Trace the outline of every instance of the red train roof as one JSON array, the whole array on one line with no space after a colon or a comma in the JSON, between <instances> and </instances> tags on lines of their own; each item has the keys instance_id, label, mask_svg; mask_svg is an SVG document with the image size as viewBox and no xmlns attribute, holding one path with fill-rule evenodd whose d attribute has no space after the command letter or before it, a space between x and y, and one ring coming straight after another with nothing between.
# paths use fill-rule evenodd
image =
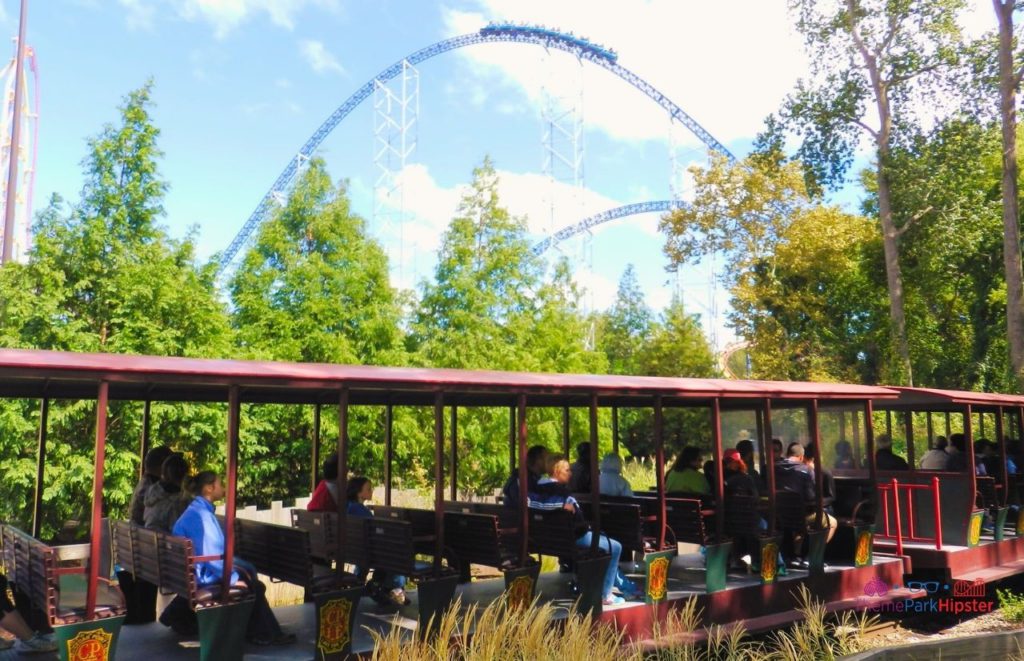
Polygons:
<instances>
[{"instance_id":1,"label":"red train roof","mask_svg":"<svg viewBox=\"0 0 1024 661\"><path fill-rule=\"evenodd\" d=\"M985 406L994 407L998 406L1013 407L1024 406L1024 396L1021 395L938 389L930 388L900 387L892 386L891 388L899 393L899 397L894 404L911 406L940 405L945 404Z\"/></svg>"},{"instance_id":2,"label":"red train roof","mask_svg":"<svg viewBox=\"0 0 1024 661\"><path fill-rule=\"evenodd\" d=\"M606 375L593 375L323 364L84 353L0 348L0 395L36 397L45 393L54 398L89 397L99 380L109 380L113 399L224 400L227 385L239 385L244 401L272 402L329 401L341 386L348 386L354 402L375 403L427 403L438 389L446 393L446 401L459 400L484 404L492 397L507 403L509 395L528 394L536 404L562 404L581 397L623 398L622 402L646 400L657 394L676 399L744 398L801 399L891 399L898 393L888 388L847 384Z\"/></svg>"}]
</instances>

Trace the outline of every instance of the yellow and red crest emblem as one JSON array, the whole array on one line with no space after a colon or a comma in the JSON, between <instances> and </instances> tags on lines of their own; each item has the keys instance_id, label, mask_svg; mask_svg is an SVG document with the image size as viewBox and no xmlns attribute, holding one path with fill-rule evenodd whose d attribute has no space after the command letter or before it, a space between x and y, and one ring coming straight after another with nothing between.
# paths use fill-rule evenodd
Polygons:
<instances>
[{"instance_id":1,"label":"yellow and red crest emblem","mask_svg":"<svg viewBox=\"0 0 1024 661\"><path fill-rule=\"evenodd\" d=\"M778 548L777 544L773 542L769 542L764 545L761 550L761 578L763 583L773 583L777 575L777 561Z\"/></svg>"},{"instance_id":2,"label":"yellow and red crest emblem","mask_svg":"<svg viewBox=\"0 0 1024 661\"><path fill-rule=\"evenodd\" d=\"M872 536L871 531L863 530L858 537L855 555L855 567L861 567L865 566L869 563L871 555Z\"/></svg>"},{"instance_id":3,"label":"yellow and red crest emblem","mask_svg":"<svg viewBox=\"0 0 1024 661\"><path fill-rule=\"evenodd\" d=\"M319 616L319 632L317 644L318 650L325 654L336 654L342 651L350 640L349 622L352 609L352 602L348 599L339 598L330 600L321 606Z\"/></svg>"},{"instance_id":4,"label":"yellow and red crest emblem","mask_svg":"<svg viewBox=\"0 0 1024 661\"><path fill-rule=\"evenodd\" d=\"M516 578L511 581L506 590L507 594L508 605L510 609L518 609L528 606L532 600L533 592L533 578L527 574Z\"/></svg>"},{"instance_id":5,"label":"yellow and red crest emblem","mask_svg":"<svg viewBox=\"0 0 1024 661\"><path fill-rule=\"evenodd\" d=\"M975 546L979 543L980 539L983 515L979 513L971 516L968 541L968 546Z\"/></svg>"},{"instance_id":6,"label":"yellow and red crest emblem","mask_svg":"<svg viewBox=\"0 0 1024 661\"><path fill-rule=\"evenodd\" d=\"M67 641L68 655L69 661L108 661L113 635L101 628L84 631L81 631Z\"/></svg>"},{"instance_id":7,"label":"yellow and red crest emblem","mask_svg":"<svg viewBox=\"0 0 1024 661\"><path fill-rule=\"evenodd\" d=\"M654 559L650 562L649 567L647 595L650 600L656 602L665 599L667 595L667 580L670 561L668 557L663 556Z\"/></svg>"}]
</instances>

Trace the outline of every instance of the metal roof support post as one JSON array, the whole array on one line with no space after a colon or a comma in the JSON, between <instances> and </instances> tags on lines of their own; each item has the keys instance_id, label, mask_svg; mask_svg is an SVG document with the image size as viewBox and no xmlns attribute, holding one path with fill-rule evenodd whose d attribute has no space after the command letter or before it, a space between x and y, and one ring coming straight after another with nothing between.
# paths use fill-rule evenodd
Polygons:
<instances>
[{"instance_id":1,"label":"metal roof support post","mask_svg":"<svg viewBox=\"0 0 1024 661\"><path fill-rule=\"evenodd\" d=\"M860 417L855 410L851 415L853 443L853 456L858 460L856 463L855 468L860 468L863 464L863 460L861 457L860 422Z\"/></svg>"},{"instance_id":2,"label":"metal roof support post","mask_svg":"<svg viewBox=\"0 0 1024 661\"><path fill-rule=\"evenodd\" d=\"M393 448L393 408L390 402L385 407L385 506L390 507L391 503L392 479Z\"/></svg>"},{"instance_id":3,"label":"metal roof support post","mask_svg":"<svg viewBox=\"0 0 1024 661\"><path fill-rule=\"evenodd\" d=\"M817 399L813 399L809 408L809 430L815 447L814 464L815 490L816 500L815 505L817 521L820 528L824 523L823 498L824 480L821 439L819 424L819 408Z\"/></svg>"},{"instance_id":4,"label":"metal roof support post","mask_svg":"<svg viewBox=\"0 0 1024 661\"><path fill-rule=\"evenodd\" d=\"M617 406L612 406L612 431L613 453L617 455L619 454L619 446L620 442L619 435L619 410Z\"/></svg>"},{"instance_id":5,"label":"metal roof support post","mask_svg":"<svg viewBox=\"0 0 1024 661\"><path fill-rule=\"evenodd\" d=\"M512 471L517 465L517 459L518 453L516 449L517 435L517 406L509 406L509 466Z\"/></svg>"},{"instance_id":6,"label":"metal roof support post","mask_svg":"<svg viewBox=\"0 0 1024 661\"><path fill-rule=\"evenodd\" d=\"M913 471L915 466L914 428L913 421L913 414L908 410L905 414L905 432L906 430L907 461L909 470Z\"/></svg>"},{"instance_id":7,"label":"metal roof support post","mask_svg":"<svg viewBox=\"0 0 1024 661\"><path fill-rule=\"evenodd\" d=\"M721 421L720 402L717 397L712 400L711 419L715 459L714 463L715 469L715 493L716 505L715 509L716 543L721 543L724 538L724 480L722 456L723 456Z\"/></svg>"},{"instance_id":8,"label":"metal roof support post","mask_svg":"<svg viewBox=\"0 0 1024 661\"><path fill-rule=\"evenodd\" d=\"M225 545L222 581L222 602L230 601L231 576L233 572L235 525L237 486L237 474L240 416L240 393L238 385L230 385L228 391L227 465L227 476L225 511Z\"/></svg>"},{"instance_id":9,"label":"metal roof support post","mask_svg":"<svg viewBox=\"0 0 1024 661\"><path fill-rule=\"evenodd\" d=\"M593 393L590 398L589 411L589 439L590 443L589 456L591 477L590 494L593 514L591 548L593 552L597 552L601 528L601 518L599 476L597 472L598 462L598 395Z\"/></svg>"},{"instance_id":10,"label":"metal roof support post","mask_svg":"<svg viewBox=\"0 0 1024 661\"><path fill-rule=\"evenodd\" d=\"M965 449L968 469L971 482L971 493L977 493L976 469L975 458L973 450L973 413L972 406L968 404L965 408L963 417L964 423Z\"/></svg>"},{"instance_id":11,"label":"metal roof support post","mask_svg":"<svg viewBox=\"0 0 1024 661\"><path fill-rule=\"evenodd\" d=\"M315 491L319 477L320 454L321 434L321 405L318 401L314 407L313 433L312 444L312 457L311 480L310 486L311 492Z\"/></svg>"},{"instance_id":12,"label":"metal roof support post","mask_svg":"<svg viewBox=\"0 0 1024 661\"><path fill-rule=\"evenodd\" d=\"M563 453L568 459L570 451L570 411L568 406L564 406L562 409L562 441Z\"/></svg>"},{"instance_id":13,"label":"metal roof support post","mask_svg":"<svg viewBox=\"0 0 1024 661\"><path fill-rule=\"evenodd\" d=\"M1004 410L1002 406L997 407L996 428L997 442L999 454L1000 474L1001 482L1003 486L1002 501L1002 506L1008 502L1009 484L1007 465L1007 458L1006 441L1004 431Z\"/></svg>"},{"instance_id":14,"label":"metal roof support post","mask_svg":"<svg viewBox=\"0 0 1024 661\"><path fill-rule=\"evenodd\" d=\"M665 548L666 528L665 471L664 436L664 423L663 400L661 395L656 395L654 402L654 429L656 476L656 484L659 506L658 551Z\"/></svg>"},{"instance_id":15,"label":"metal roof support post","mask_svg":"<svg viewBox=\"0 0 1024 661\"><path fill-rule=\"evenodd\" d=\"M933 448L935 439L933 422L932 417L932 412L927 410L926 415L926 426L928 442L928 448L929 450Z\"/></svg>"},{"instance_id":16,"label":"metal roof support post","mask_svg":"<svg viewBox=\"0 0 1024 661\"><path fill-rule=\"evenodd\" d=\"M876 484L876 480L877 466L874 446L873 413L873 403L870 399L865 401L865 423L866 449L868 456L867 467L869 471L869 478L872 484Z\"/></svg>"},{"instance_id":17,"label":"metal roof support post","mask_svg":"<svg viewBox=\"0 0 1024 661\"><path fill-rule=\"evenodd\" d=\"M518 456L519 501L517 505L519 509L521 542L519 562L521 566L526 566L526 561L528 554L528 528L529 524L528 507L528 481L526 460L527 456L527 436L526 395L517 395L517 405L511 408L513 422L518 422L517 446ZM514 458L512 465L516 465Z\"/></svg>"},{"instance_id":18,"label":"metal roof support post","mask_svg":"<svg viewBox=\"0 0 1024 661\"><path fill-rule=\"evenodd\" d=\"M100 532L102 517L104 470L105 460L109 386L108 381L100 381L98 389L96 411L94 458L94 474L90 528L90 537L87 584L85 617L90 620L95 618L95 609L97 600L99 569L101 553L101 542L102 536Z\"/></svg>"},{"instance_id":19,"label":"metal roof support post","mask_svg":"<svg viewBox=\"0 0 1024 661\"><path fill-rule=\"evenodd\" d=\"M776 531L776 497L775 464L779 459L774 456L774 450L771 407L771 398L765 398L763 414L766 443L766 482L768 486L769 512L769 519L768 536L774 536Z\"/></svg>"},{"instance_id":20,"label":"metal roof support post","mask_svg":"<svg viewBox=\"0 0 1024 661\"><path fill-rule=\"evenodd\" d=\"M458 439L457 406L452 405L450 411L450 433L451 437L450 458L451 467L450 484L450 496L452 501L458 500L457 493L458 461L458 455L457 451L458 443Z\"/></svg>"},{"instance_id":21,"label":"metal roof support post","mask_svg":"<svg viewBox=\"0 0 1024 661\"><path fill-rule=\"evenodd\" d=\"M435 486L434 493L435 521L435 543L433 569L435 577L440 575L444 541L444 509L443 505L444 497L444 407L443 394L440 390L434 394L434 440L435 444L434 469Z\"/></svg>"},{"instance_id":22,"label":"metal roof support post","mask_svg":"<svg viewBox=\"0 0 1024 661\"><path fill-rule=\"evenodd\" d=\"M47 449L49 398L45 396L41 399L40 412L40 421L38 431L38 446L32 520L32 536L38 538L41 530L42 516L42 497L44 484Z\"/></svg>"},{"instance_id":23,"label":"metal roof support post","mask_svg":"<svg viewBox=\"0 0 1024 661\"><path fill-rule=\"evenodd\" d=\"M140 481L145 475L145 458L149 451L151 443L151 400L147 398L144 403L142 426L142 433L140 441L140 466L139 475Z\"/></svg>"},{"instance_id":24,"label":"metal roof support post","mask_svg":"<svg viewBox=\"0 0 1024 661\"><path fill-rule=\"evenodd\" d=\"M336 573L340 576L345 574L345 568L344 558L347 541L347 503L348 453L349 438L348 433L349 411L349 391L347 387L341 387L338 396L338 422L337 455L338 469L336 481L338 498L337 507L338 515L338 529L337 533L339 554L336 564Z\"/></svg>"}]
</instances>

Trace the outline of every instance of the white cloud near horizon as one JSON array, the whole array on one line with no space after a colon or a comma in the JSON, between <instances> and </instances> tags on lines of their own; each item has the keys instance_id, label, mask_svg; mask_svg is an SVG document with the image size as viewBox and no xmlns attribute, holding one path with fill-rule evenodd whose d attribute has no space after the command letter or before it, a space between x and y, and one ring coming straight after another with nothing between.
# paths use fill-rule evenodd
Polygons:
<instances>
[{"instance_id":1,"label":"white cloud near horizon","mask_svg":"<svg viewBox=\"0 0 1024 661\"><path fill-rule=\"evenodd\" d=\"M316 40L304 39L299 42L300 53L315 72L320 74L333 72L340 74L345 74L345 70L335 55L330 52L322 42Z\"/></svg>"},{"instance_id":2,"label":"white cloud near horizon","mask_svg":"<svg viewBox=\"0 0 1024 661\"><path fill-rule=\"evenodd\" d=\"M311 6L336 12L341 8L339 0L174 0L179 15L187 20L201 20L210 24L218 38L223 38L242 23L252 17L263 14L267 16L273 24L288 30L295 29L295 18L298 12L307 6Z\"/></svg>"}]
</instances>

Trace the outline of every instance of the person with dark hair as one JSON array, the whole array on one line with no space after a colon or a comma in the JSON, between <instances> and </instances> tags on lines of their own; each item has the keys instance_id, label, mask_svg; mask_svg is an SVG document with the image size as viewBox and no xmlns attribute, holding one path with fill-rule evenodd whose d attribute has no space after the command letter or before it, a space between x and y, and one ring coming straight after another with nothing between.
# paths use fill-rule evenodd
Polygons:
<instances>
[{"instance_id":1,"label":"person with dark hair","mask_svg":"<svg viewBox=\"0 0 1024 661\"><path fill-rule=\"evenodd\" d=\"M943 471L947 470L951 459L951 455L946 450L948 444L945 436L938 436L935 441L933 448L927 451L922 458L920 462L920 469L925 470Z\"/></svg>"},{"instance_id":2,"label":"person with dark hair","mask_svg":"<svg viewBox=\"0 0 1024 661\"><path fill-rule=\"evenodd\" d=\"M771 442L773 450L774 461L777 462L785 458L784 455L784 448L782 440L779 438L773 438Z\"/></svg>"},{"instance_id":3,"label":"person with dark hair","mask_svg":"<svg viewBox=\"0 0 1024 661\"><path fill-rule=\"evenodd\" d=\"M958 472L967 470L966 441L966 436L962 433L955 433L950 435L949 444L945 451L951 456L947 465L947 470Z\"/></svg>"},{"instance_id":4,"label":"person with dark hair","mask_svg":"<svg viewBox=\"0 0 1024 661\"><path fill-rule=\"evenodd\" d=\"M322 466L323 479L317 485L307 506L307 511L324 511L333 512L337 511L337 502L338 453L334 451L327 456Z\"/></svg>"},{"instance_id":5,"label":"person with dark hair","mask_svg":"<svg viewBox=\"0 0 1024 661\"><path fill-rule=\"evenodd\" d=\"M856 461L853 455L851 444L847 441L843 440L836 443L835 448L836 458L834 464L834 469L852 469L856 468Z\"/></svg>"},{"instance_id":6,"label":"person with dark hair","mask_svg":"<svg viewBox=\"0 0 1024 661\"><path fill-rule=\"evenodd\" d=\"M985 475L996 478L1001 478L998 454L998 448L997 444L987 439L980 439L975 444L976 466L982 466L977 475Z\"/></svg>"},{"instance_id":7,"label":"person with dark hair","mask_svg":"<svg viewBox=\"0 0 1024 661\"><path fill-rule=\"evenodd\" d=\"M838 522L834 515L834 505L836 494L836 489L834 477L830 471L821 466L822 476L822 504L825 517L824 523L828 528L827 542L833 538L838 526ZM805 450L804 463L811 471L812 477L814 477L814 471L819 468L816 446L812 441Z\"/></svg>"},{"instance_id":8,"label":"person with dark hair","mask_svg":"<svg viewBox=\"0 0 1024 661\"><path fill-rule=\"evenodd\" d=\"M665 492L697 494L708 498L711 494L710 486L706 478L700 471L702 455L701 450L694 446L686 446L679 454L666 474L665 479Z\"/></svg>"},{"instance_id":9,"label":"person with dark hair","mask_svg":"<svg viewBox=\"0 0 1024 661\"><path fill-rule=\"evenodd\" d=\"M527 454L527 493L546 494L550 491L549 485L538 485L541 478L545 473L547 468L549 453L546 447L542 445L536 445L529 448ZM518 469L513 466L510 476L503 487L503 504L510 508L518 508L520 495Z\"/></svg>"},{"instance_id":10,"label":"person with dark hair","mask_svg":"<svg viewBox=\"0 0 1024 661\"><path fill-rule=\"evenodd\" d=\"M591 489L592 479L590 457L590 442L582 442L576 446L577 460L571 466L571 476L569 485L569 489L573 492L580 493L580 492L589 493Z\"/></svg>"},{"instance_id":11,"label":"person with dark hair","mask_svg":"<svg viewBox=\"0 0 1024 661\"><path fill-rule=\"evenodd\" d=\"M370 595L378 604L385 605L389 603L400 606L408 602L404 589L407 579L402 575L392 575L374 568L373 575L368 584ZM375 514L364 504L373 498L373 486L370 479L363 476L348 479L346 490L347 515L362 518L372 518ZM366 569L356 567L355 571L356 575L365 578Z\"/></svg>"},{"instance_id":12,"label":"person with dark hair","mask_svg":"<svg viewBox=\"0 0 1024 661\"><path fill-rule=\"evenodd\" d=\"M16 608L14 604L8 596L8 583L5 575L0 573L0 627L14 635L15 639L0 638L0 651L9 650L13 647L18 648L14 651L24 654L45 653L58 652L58 646L50 637L33 631ZM4 659L7 655L1 655Z\"/></svg>"},{"instance_id":13,"label":"person with dark hair","mask_svg":"<svg viewBox=\"0 0 1024 661\"><path fill-rule=\"evenodd\" d=\"M907 471L909 467L906 461L903 457L894 454L892 450L892 438L887 434L880 434L876 439L876 467L881 470Z\"/></svg>"},{"instance_id":14,"label":"person with dark hair","mask_svg":"<svg viewBox=\"0 0 1024 661\"><path fill-rule=\"evenodd\" d=\"M150 623L156 619L157 586L143 580L136 580L131 573L118 570L117 575L120 588L124 596L126 609L125 625ZM173 453L170 447L162 445L149 450L143 460L143 474L135 488L131 500L129 510L130 521L139 526L144 526L145 497L149 489L161 479L163 462Z\"/></svg>"},{"instance_id":15,"label":"person with dark hair","mask_svg":"<svg viewBox=\"0 0 1024 661\"><path fill-rule=\"evenodd\" d=\"M737 442L735 448L744 463L750 471L754 469L754 444L748 437Z\"/></svg>"},{"instance_id":16,"label":"person with dark hair","mask_svg":"<svg viewBox=\"0 0 1024 661\"><path fill-rule=\"evenodd\" d=\"M173 535L187 537L192 541L194 553L198 556L222 556L225 552L225 539L223 530L215 515L215 503L223 498L226 492L219 475L211 471L202 471L189 480L188 491L195 496L173 527ZM283 632L266 598L266 587L258 578L255 567L236 555L230 581L234 585L245 585L254 597L254 605L248 623L246 639L255 645L287 645L296 642L296 635ZM218 585L223 578L224 560L208 560L194 563L197 585L202 586Z\"/></svg>"},{"instance_id":17,"label":"person with dark hair","mask_svg":"<svg viewBox=\"0 0 1024 661\"><path fill-rule=\"evenodd\" d=\"M144 514L145 527L169 533L191 499L183 490L183 484L187 476L189 468L184 456L178 453L173 453L164 461L161 480L150 487L146 494Z\"/></svg>"},{"instance_id":18,"label":"person with dark hair","mask_svg":"<svg viewBox=\"0 0 1024 661\"><path fill-rule=\"evenodd\" d=\"M812 504L816 502L814 479L811 469L804 463L805 449L800 443L792 442L787 449L786 456L778 459L775 465L775 482L777 490L797 493L802 496L805 503Z\"/></svg>"}]
</instances>

